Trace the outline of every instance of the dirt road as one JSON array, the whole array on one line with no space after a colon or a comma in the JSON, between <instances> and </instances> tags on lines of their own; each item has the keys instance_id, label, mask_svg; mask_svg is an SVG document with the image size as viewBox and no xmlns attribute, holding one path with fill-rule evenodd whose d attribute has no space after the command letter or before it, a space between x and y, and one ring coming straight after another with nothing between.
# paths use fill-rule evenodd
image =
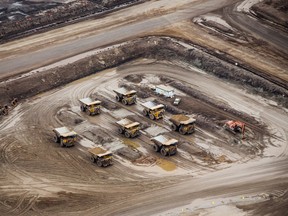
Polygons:
<instances>
[{"instance_id":1,"label":"dirt road","mask_svg":"<svg viewBox=\"0 0 288 216\"><path fill-rule=\"evenodd\" d=\"M111 14L103 20L93 20L87 21L45 33L8 43L0 45L1 57L0 63L1 71L0 78L7 76L11 76L17 73L25 72L74 55L103 46L116 43L134 37L140 36L144 33L151 32L156 29L159 29L172 24L225 6L237 1L218 0L216 5L215 1L209 0L204 1L186 0L176 1L172 3L165 0L154 1L131 7Z\"/></svg>"},{"instance_id":2,"label":"dirt road","mask_svg":"<svg viewBox=\"0 0 288 216\"><path fill-rule=\"evenodd\" d=\"M282 52L287 54L288 52L288 36L283 32L278 29L273 28L264 23L260 20L250 16L236 11L237 5L237 4L225 8L224 12L224 16L227 21L238 28L250 33L257 38L259 38L271 44L276 48Z\"/></svg>"},{"instance_id":3,"label":"dirt road","mask_svg":"<svg viewBox=\"0 0 288 216\"><path fill-rule=\"evenodd\" d=\"M199 178L187 180L183 183L178 184L172 187L170 186L163 188L165 189L151 191L133 196L127 200L118 202L104 208L96 209L88 211L88 216L97 213L108 215L172 215L191 214L195 213L200 202L194 204L193 201L202 199L201 202L212 208L220 204L221 206L221 201L212 205L211 200L224 200L228 197L242 197L251 194L260 194L266 192L272 192L271 188L278 188L281 183L287 186L288 182L288 176L287 172L288 168L287 162L287 158L281 158L276 160L266 159L257 162L246 164L244 164L228 169L209 174ZM287 209L281 209L278 213L278 215L285 214ZM182 210L182 206L186 209L185 214ZM187 211L187 205L192 211ZM234 204L227 202L228 206ZM242 198L238 198L239 203Z\"/></svg>"}]
</instances>

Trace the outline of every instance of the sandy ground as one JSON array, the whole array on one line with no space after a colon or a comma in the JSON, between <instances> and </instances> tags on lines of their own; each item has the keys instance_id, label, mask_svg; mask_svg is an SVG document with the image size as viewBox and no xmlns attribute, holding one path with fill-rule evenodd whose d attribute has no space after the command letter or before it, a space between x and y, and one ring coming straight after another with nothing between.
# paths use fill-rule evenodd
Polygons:
<instances>
[{"instance_id":1,"label":"sandy ground","mask_svg":"<svg viewBox=\"0 0 288 216\"><path fill-rule=\"evenodd\" d=\"M86 214L95 214L95 206L102 206L101 211L107 212L106 206L111 202L120 201L124 197L166 186L174 182L176 177L180 179L193 178L203 178L211 172L216 174L215 170L230 167L230 162L217 162L217 158L223 155L237 166L254 158L259 153L272 157L287 157L287 111L272 106L266 99L247 93L238 86L224 82L209 75L163 63L153 63L142 60L100 73L72 83L62 88L45 93L20 104L1 124L1 188L1 211L9 215L21 214L25 215L56 212L60 215ZM115 103L113 90L127 74L145 75L140 83L129 83L134 86L143 83L158 84L160 79L152 77L164 75L174 79L183 81L202 92L211 96L220 101L225 101L232 107L245 107L244 112L261 120L269 126L269 130L274 132L271 136L253 136L235 145L234 141L234 135L220 128L211 131L203 127L198 127L194 135L188 136L183 136L171 131L167 125L167 118L172 114L168 112L163 120L154 122L143 116L140 103L148 100L140 98L137 105L125 107L121 104L116 104L118 108L114 110L109 110L109 106L103 108L103 112L99 116L89 117L80 112L78 99L88 96L98 94L105 97L111 104ZM180 140L179 151L175 157L164 158L152 151L150 138L153 134L147 128L138 139L127 140L118 135L115 121L127 116L138 118L143 123L161 128L160 133L166 132ZM115 164L111 167L102 170L90 163L87 149L100 144L115 153ZM52 141L52 128L65 125L73 129L80 134L80 139L76 146L71 148L61 148ZM136 162L116 152L123 147L139 152L146 160ZM255 173L263 173L262 165L258 164L254 167L248 163L248 168ZM267 147L264 151L252 152L248 151L264 143ZM269 177L274 177L275 173L271 172L265 180L269 181ZM288 167L279 166L279 173ZM246 172L247 182L252 180ZM109 207L109 211L118 211L114 208ZM216 187L220 180L216 185L212 181L210 185ZM183 188L178 194L188 190ZM187 201L184 196L179 201ZM191 114L198 114L188 109ZM149 98L158 97L152 94ZM185 109L185 101L181 108ZM232 165L231 172L236 168ZM207 152L212 158L207 158ZM152 211L158 212L156 208ZM208 82L210 87L206 87Z\"/></svg>"},{"instance_id":2,"label":"sandy ground","mask_svg":"<svg viewBox=\"0 0 288 216\"><path fill-rule=\"evenodd\" d=\"M155 62L150 60L139 59L76 81L60 88L54 89L21 102L9 115L2 118L0 124L0 211L2 215L161 215L218 215L224 212L236 216L272 214L270 209L277 208L275 215L285 215L287 204L288 167L287 162L288 146L288 111L273 101L254 94L243 87L215 77L181 62ZM270 76L276 76L283 80L287 80L287 57L266 44L262 44L253 37L243 33L243 29L233 25L225 16L211 14L200 17L192 24L191 18L224 6L229 1L219 1L217 6L214 1L199 2L186 0L174 2L162 0L153 1L136 8L121 10L102 20L93 20L1 45L1 58L0 62L2 78L11 72L18 73L91 49L150 32L180 37L233 56L246 66L255 68ZM183 99L177 110L193 115L198 121L196 132L189 136L183 136L170 130L167 119L172 115L171 111L166 112L164 119L155 122L143 116L140 103L154 98L170 107L173 100L164 99L150 91L147 84L159 84L163 82L172 83L179 82L191 90L195 89L202 94L202 98L196 98L176 88L177 95ZM259 128L248 119L246 139L243 140L222 128L221 122L229 119L240 118L227 110L221 110L215 105L225 103L232 110L241 111L264 127ZM179 140L178 154L171 157L163 157L152 150L150 138L160 133L168 134ZM53 142L52 128L64 125L73 128L80 136L75 146L70 148L62 148ZM116 121L127 116L141 122L145 127L138 138L128 140L117 133ZM99 145L114 152L114 166L101 169L89 161L88 149ZM126 106L115 102L115 96L112 90L123 83L142 92L136 105ZM78 99L91 95L105 101L100 116L88 116L80 112ZM269 39L273 46L277 33ZM263 205L271 205L269 211L263 210ZM128 79L126 75L134 75L138 79ZM156 17L142 21L152 14ZM223 34L223 30L232 32ZM40 62L39 58L48 58ZM206 98L212 98L209 104ZM173 27L162 29L169 25Z\"/></svg>"}]
</instances>

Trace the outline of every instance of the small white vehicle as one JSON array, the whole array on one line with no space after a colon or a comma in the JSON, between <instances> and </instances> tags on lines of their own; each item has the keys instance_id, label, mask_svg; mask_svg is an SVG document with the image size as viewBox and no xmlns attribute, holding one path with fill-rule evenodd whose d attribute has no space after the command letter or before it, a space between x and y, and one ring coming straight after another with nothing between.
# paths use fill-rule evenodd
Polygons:
<instances>
[{"instance_id":1,"label":"small white vehicle","mask_svg":"<svg viewBox=\"0 0 288 216\"><path fill-rule=\"evenodd\" d=\"M173 105L175 105L175 106L179 105L180 101L181 103L181 98L175 98L174 103L173 101Z\"/></svg>"}]
</instances>

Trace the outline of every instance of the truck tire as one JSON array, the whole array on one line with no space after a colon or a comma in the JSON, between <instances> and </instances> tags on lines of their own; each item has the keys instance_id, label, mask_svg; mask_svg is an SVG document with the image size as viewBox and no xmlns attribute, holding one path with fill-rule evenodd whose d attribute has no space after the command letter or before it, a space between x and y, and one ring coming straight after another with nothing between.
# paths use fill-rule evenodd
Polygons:
<instances>
[{"instance_id":1,"label":"truck tire","mask_svg":"<svg viewBox=\"0 0 288 216\"><path fill-rule=\"evenodd\" d=\"M90 156L90 161L93 163L95 163L95 159L93 155Z\"/></svg>"},{"instance_id":2,"label":"truck tire","mask_svg":"<svg viewBox=\"0 0 288 216\"><path fill-rule=\"evenodd\" d=\"M131 134L130 133L126 131L125 133L125 137L128 138L132 137L131 136Z\"/></svg>"},{"instance_id":3,"label":"truck tire","mask_svg":"<svg viewBox=\"0 0 288 216\"><path fill-rule=\"evenodd\" d=\"M147 116L148 114L147 110L145 108L143 111L144 116Z\"/></svg>"},{"instance_id":4,"label":"truck tire","mask_svg":"<svg viewBox=\"0 0 288 216\"><path fill-rule=\"evenodd\" d=\"M116 97L116 101L120 102L120 98L117 94Z\"/></svg>"},{"instance_id":5,"label":"truck tire","mask_svg":"<svg viewBox=\"0 0 288 216\"><path fill-rule=\"evenodd\" d=\"M86 111L87 115L91 116L92 114L89 109L86 109Z\"/></svg>"},{"instance_id":6,"label":"truck tire","mask_svg":"<svg viewBox=\"0 0 288 216\"><path fill-rule=\"evenodd\" d=\"M172 124L171 127L172 130L175 131L177 130L177 126L174 124Z\"/></svg>"},{"instance_id":7,"label":"truck tire","mask_svg":"<svg viewBox=\"0 0 288 216\"><path fill-rule=\"evenodd\" d=\"M106 160L103 164L104 168L105 167L109 166L110 163L107 161Z\"/></svg>"},{"instance_id":8,"label":"truck tire","mask_svg":"<svg viewBox=\"0 0 288 216\"><path fill-rule=\"evenodd\" d=\"M166 148L161 148L161 151L160 152L162 156L167 156L168 153L167 152L165 149Z\"/></svg>"},{"instance_id":9,"label":"truck tire","mask_svg":"<svg viewBox=\"0 0 288 216\"><path fill-rule=\"evenodd\" d=\"M122 102L124 105L127 105L128 103L126 99L123 99Z\"/></svg>"},{"instance_id":10,"label":"truck tire","mask_svg":"<svg viewBox=\"0 0 288 216\"><path fill-rule=\"evenodd\" d=\"M192 134L194 131L195 130L194 127L191 127L190 129L189 127L188 134Z\"/></svg>"},{"instance_id":11,"label":"truck tire","mask_svg":"<svg viewBox=\"0 0 288 216\"><path fill-rule=\"evenodd\" d=\"M97 165L98 167L102 167L103 164L101 160L99 158L97 161Z\"/></svg>"},{"instance_id":12,"label":"truck tire","mask_svg":"<svg viewBox=\"0 0 288 216\"><path fill-rule=\"evenodd\" d=\"M62 139L60 139L60 147L64 147L66 145L64 144Z\"/></svg>"},{"instance_id":13,"label":"truck tire","mask_svg":"<svg viewBox=\"0 0 288 216\"><path fill-rule=\"evenodd\" d=\"M82 112L85 112L85 108L82 104L80 107L80 108Z\"/></svg>"},{"instance_id":14,"label":"truck tire","mask_svg":"<svg viewBox=\"0 0 288 216\"><path fill-rule=\"evenodd\" d=\"M149 116L150 119L153 120L155 119L155 116L154 115L150 113Z\"/></svg>"},{"instance_id":15,"label":"truck tire","mask_svg":"<svg viewBox=\"0 0 288 216\"><path fill-rule=\"evenodd\" d=\"M160 149L158 145L155 144L154 143L153 148L155 152L159 152Z\"/></svg>"},{"instance_id":16,"label":"truck tire","mask_svg":"<svg viewBox=\"0 0 288 216\"><path fill-rule=\"evenodd\" d=\"M186 132L183 127L182 125L179 129L179 133L183 135L187 134L186 133Z\"/></svg>"},{"instance_id":17,"label":"truck tire","mask_svg":"<svg viewBox=\"0 0 288 216\"><path fill-rule=\"evenodd\" d=\"M121 135L123 133L123 129L119 127L118 130L118 131Z\"/></svg>"},{"instance_id":18,"label":"truck tire","mask_svg":"<svg viewBox=\"0 0 288 216\"><path fill-rule=\"evenodd\" d=\"M58 136L56 135L55 134L54 138L53 138L55 143L59 143L60 140Z\"/></svg>"}]
</instances>

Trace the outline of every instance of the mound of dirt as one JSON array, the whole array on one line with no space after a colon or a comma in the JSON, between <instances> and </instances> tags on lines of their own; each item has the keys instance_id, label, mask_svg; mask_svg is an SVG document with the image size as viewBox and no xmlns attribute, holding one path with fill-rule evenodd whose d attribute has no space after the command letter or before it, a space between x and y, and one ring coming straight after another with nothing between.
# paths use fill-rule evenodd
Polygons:
<instances>
[{"instance_id":1,"label":"mound of dirt","mask_svg":"<svg viewBox=\"0 0 288 216\"><path fill-rule=\"evenodd\" d=\"M275 23L284 26L286 29L288 26L288 1L286 0L264 0L259 3L252 6L251 9L256 13L258 17L263 18L267 20L271 21Z\"/></svg>"},{"instance_id":2,"label":"mound of dirt","mask_svg":"<svg viewBox=\"0 0 288 216\"><path fill-rule=\"evenodd\" d=\"M72 1L63 4L61 3L49 2L51 1L39 2L25 1L18 5L14 11L9 9L13 5L8 5L8 8L4 8L0 14L2 14L0 18L1 23L0 28L0 39L4 40L14 38L18 36L32 34L37 31L54 27L58 25L68 23L75 22L79 19L83 20L87 16L88 19L90 15L95 15L95 16L101 12L110 10L116 7L122 6L135 3L142 0L82 0L80 1ZM14 19L8 19L13 15Z\"/></svg>"},{"instance_id":3,"label":"mound of dirt","mask_svg":"<svg viewBox=\"0 0 288 216\"><path fill-rule=\"evenodd\" d=\"M134 149L127 147L123 147L119 149L116 151L116 155L117 154L131 161L134 161L141 157L141 153L135 149Z\"/></svg>"},{"instance_id":4,"label":"mound of dirt","mask_svg":"<svg viewBox=\"0 0 288 216\"><path fill-rule=\"evenodd\" d=\"M79 124L83 122L85 120L82 117L76 114L71 111L67 110L66 108L63 108L61 109L57 112L56 117L65 125L69 125L74 126Z\"/></svg>"},{"instance_id":5,"label":"mound of dirt","mask_svg":"<svg viewBox=\"0 0 288 216\"><path fill-rule=\"evenodd\" d=\"M106 132L101 128L95 125L92 128L90 124L88 129L83 132L83 136L95 143L103 145L103 144L112 142L113 140L113 138Z\"/></svg>"},{"instance_id":6,"label":"mound of dirt","mask_svg":"<svg viewBox=\"0 0 288 216\"><path fill-rule=\"evenodd\" d=\"M142 81L143 77L143 75L139 75L133 74L132 75L128 75L123 78L127 80L130 82L136 83L140 83Z\"/></svg>"}]
</instances>

